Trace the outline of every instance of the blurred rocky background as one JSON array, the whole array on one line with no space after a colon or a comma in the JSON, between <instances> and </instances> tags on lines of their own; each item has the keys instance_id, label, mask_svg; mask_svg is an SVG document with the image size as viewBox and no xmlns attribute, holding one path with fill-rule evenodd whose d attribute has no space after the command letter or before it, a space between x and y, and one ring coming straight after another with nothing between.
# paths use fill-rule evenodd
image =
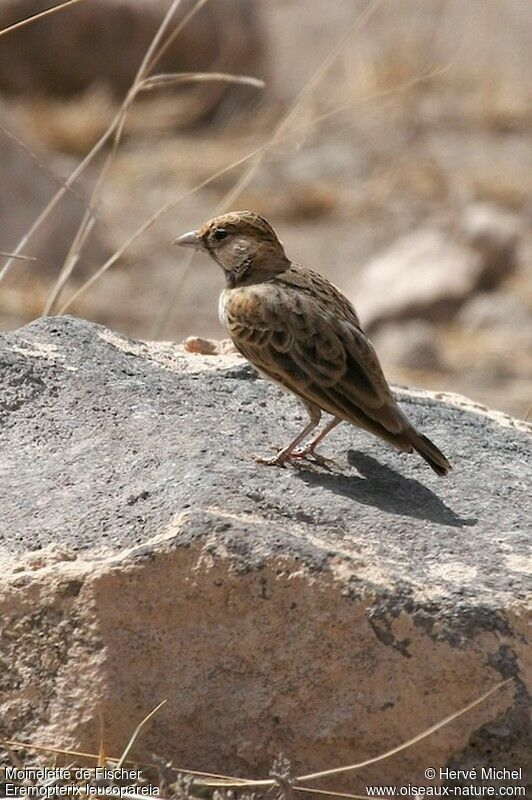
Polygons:
<instances>
[{"instance_id":1,"label":"blurred rocky background","mask_svg":"<svg viewBox=\"0 0 532 800\"><path fill-rule=\"evenodd\" d=\"M122 136L100 187L97 176L113 152L112 138L64 193L52 213L26 242L22 238L114 118L172 0L84 0L0 37L0 327L15 328L44 313L66 310L139 338L224 337L217 319L217 296L223 280L215 266L199 256L191 263L170 244L177 234L228 208L252 208L271 219L292 259L317 267L348 293L376 344L392 381L459 392L523 418L532 402L532 88L532 4L518 0L334 0L185 0L178 4L161 43L178 30L148 74L215 72L263 79L266 86L161 79L132 100ZM57 4L43 0L4 0L0 5L0 29ZM75 234L90 203L90 234L82 248ZM18 258L8 263L8 256L20 245ZM124 252L100 273L117 250Z\"/></svg>"}]
</instances>

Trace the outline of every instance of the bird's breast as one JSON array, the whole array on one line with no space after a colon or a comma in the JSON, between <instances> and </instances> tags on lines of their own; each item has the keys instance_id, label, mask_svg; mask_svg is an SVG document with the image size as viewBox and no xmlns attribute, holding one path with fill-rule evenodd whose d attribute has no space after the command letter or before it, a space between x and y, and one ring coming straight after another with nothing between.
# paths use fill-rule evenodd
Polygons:
<instances>
[{"instance_id":1,"label":"bird's breast","mask_svg":"<svg viewBox=\"0 0 532 800\"><path fill-rule=\"evenodd\" d=\"M228 308L229 296L230 290L225 289L221 293L219 297L218 310L218 314L220 322L226 329L229 327L228 318Z\"/></svg>"},{"instance_id":2,"label":"bird's breast","mask_svg":"<svg viewBox=\"0 0 532 800\"><path fill-rule=\"evenodd\" d=\"M230 329L233 323L241 324L252 325L264 316L265 307L268 305L264 291L262 291L260 287L255 286L251 287L240 287L232 289L225 289L221 294L219 300L219 317L221 322L225 327Z\"/></svg>"}]
</instances>

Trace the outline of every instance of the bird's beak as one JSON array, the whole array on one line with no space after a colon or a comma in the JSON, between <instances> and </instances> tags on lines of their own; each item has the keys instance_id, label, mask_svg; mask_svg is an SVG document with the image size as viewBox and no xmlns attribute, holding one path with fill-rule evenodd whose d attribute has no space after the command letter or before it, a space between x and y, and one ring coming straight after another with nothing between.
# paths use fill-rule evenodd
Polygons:
<instances>
[{"instance_id":1,"label":"bird's beak","mask_svg":"<svg viewBox=\"0 0 532 800\"><path fill-rule=\"evenodd\" d=\"M203 244L201 239L198 235L197 231L193 230L185 233L181 235L173 241L173 244L176 245L193 248L194 249L203 249Z\"/></svg>"}]
</instances>

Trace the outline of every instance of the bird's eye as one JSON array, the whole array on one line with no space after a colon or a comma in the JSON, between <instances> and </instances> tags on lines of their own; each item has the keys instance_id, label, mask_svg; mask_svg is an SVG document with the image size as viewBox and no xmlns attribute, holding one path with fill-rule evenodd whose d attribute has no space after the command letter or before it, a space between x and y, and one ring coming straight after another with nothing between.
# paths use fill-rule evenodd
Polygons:
<instances>
[{"instance_id":1,"label":"bird's eye","mask_svg":"<svg viewBox=\"0 0 532 800\"><path fill-rule=\"evenodd\" d=\"M213 236L213 238L218 241L222 240L226 238L228 234L226 230L223 228L218 228L214 231Z\"/></svg>"}]
</instances>

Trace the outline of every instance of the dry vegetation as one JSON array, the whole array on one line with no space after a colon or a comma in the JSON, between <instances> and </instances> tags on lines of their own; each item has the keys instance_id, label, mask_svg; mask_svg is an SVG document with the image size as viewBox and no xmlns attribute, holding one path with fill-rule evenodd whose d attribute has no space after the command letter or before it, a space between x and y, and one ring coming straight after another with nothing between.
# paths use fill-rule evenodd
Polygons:
<instances>
[{"instance_id":1,"label":"dry vegetation","mask_svg":"<svg viewBox=\"0 0 532 800\"><path fill-rule=\"evenodd\" d=\"M369 258L401 234L430 219L456 214L472 200L487 200L519 214L525 231L517 271L500 290L532 308L532 239L527 231L530 213L532 153L529 143L532 108L530 87L532 7L518 0L401 0L400 8L392 1L339 0L334 4L305 0L303 14L299 0L274 0L262 4L262 24L268 51L267 88L256 88L257 101L249 113L222 102L210 124L183 126L203 82L184 95L158 91L139 98L147 76L157 74L160 49L187 24L177 1L150 49L123 105L101 84L69 99L17 96L3 99L25 145L46 156L46 164L62 182L79 172L80 157L94 151L79 181L69 179L59 203L66 203L78 186L92 186L90 207L65 264L39 265L14 262L2 284L0 323L4 328L20 325L43 313L75 313L142 338L182 339L189 335L222 337L216 314L220 277L213 267L201 260L187 261L170 246L175 235L227 207L253 208L272 219L294 259L316 266L341 286ZM434 333L443 355L443 370L407 370L391 362L386 365L392 380L458 391L522 417L526 414L531 396L530 328L494 327L472 335L457 322L439 326ZM102 234L108 253L101 256L91 249L90 229ZM219 76L217 80L246 80L248 76Z\"/></svg>"},{"instance_id":2,"label":"dry vegetation","mask_svg":"<svg viewBox=\"0 0 532 800\"><path fill-rule=\"evenodd\" d=\"M166 701L162 702L140 722L119 758L112 758L106 753L103 729L101 733L100 753L94 754L3 740L0 744L0 790L4 792L7 784L19 786L28 793L29 787L50 786L51 796L60 795L60 787L79 786L81 794L87 794L87 783L95 790L89 793L104 796L122 791L121 796L134 798L162 796L168 800L196 800L207 797L217 800L262 800L266 797L274 797L280 800L292 800L298 794L357 800L366 800L367 795L342 792L329 788L315 788L313 783L338 776L353 775L366 767L383 762L412 747L469 712L512 683L512 678L498 684L457 711L406 741L385 752L360 762L296 776L289 761L281 753L275 760L268 778L262 779L243 778L175 767L172 762L166 762L154 755L151 763L137 762L132 755L136 741L143 729L153 718ZM28 778L8 779L6 770L13 767L24 771L43 767L51 769L64 767L68 772L66 776L52 777L48 780L35 779L28 772ZM93 774L90 778L71 778L79 767L90 769ZM132 779L118 777L119 770L136 770L139 776ZM117 777L112 777L113 771L117 771Z\"/></svg>"}]
</instances>

